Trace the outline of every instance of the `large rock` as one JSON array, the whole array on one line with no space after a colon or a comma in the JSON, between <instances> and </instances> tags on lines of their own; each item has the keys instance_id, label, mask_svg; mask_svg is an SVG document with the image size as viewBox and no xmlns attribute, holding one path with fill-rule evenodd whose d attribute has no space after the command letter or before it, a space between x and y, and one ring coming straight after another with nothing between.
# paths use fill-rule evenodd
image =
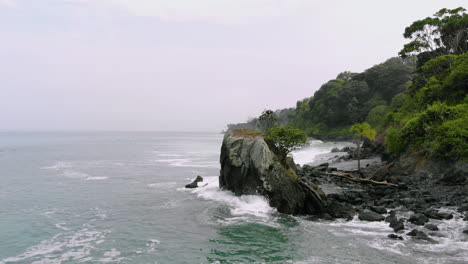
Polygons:
<instances>
[{"instance_id":1,"label":"large rock","mask_svg":"<svg viewBox=\"0 0 468 264\"><path fill-rule=\"evenodd\" d=\"M260 194L268 197L271 206L277 208L278 212L289 214L320 214L326 212L325 208L327 205L326 197L323 193L317 186L303 182L296 174L294 162L291 158L285 162L281 162L265 141L261 135L252 131L242 130L228 131L224 137L220 156L221 168L219 180L220 187L232 191L237 195Z\"/></svg>"},{"instance_id":2,"label":"large rock","mask_svg":"<svg viewBox=\"0 0 468 264\"><path fill-rule=\"evenodd\" d=\"M360 212L358 216L359 219L365 221L381 221L385 219L385 217L380 214L377 213L372 211L362 211L364 212Z\"/></svg>"},{"instance_id":3,"label":"large rock","mask_svg":"<svg viewBox=\"0 0 468 264\"><path fill-rule=\"evenodd\" d=\"M186 185L185 188L197 188L198 186L198 182L202 182L203 180L204 179L200 176L197 176L195 180L191 183Z\"/></svg>"}]
</instances>

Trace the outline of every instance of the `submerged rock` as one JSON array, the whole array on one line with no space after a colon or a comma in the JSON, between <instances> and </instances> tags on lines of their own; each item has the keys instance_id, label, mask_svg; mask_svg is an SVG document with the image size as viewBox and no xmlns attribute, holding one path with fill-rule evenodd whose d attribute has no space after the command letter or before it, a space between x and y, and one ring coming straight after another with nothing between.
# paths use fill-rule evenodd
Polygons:
<instances>
[{"instance_id":1,"label":"submerged rock","mask_svg":"<svg viewBox=\"0 0 468 264\"><path fill-rule=\"evenodd\" d=\"M387 237L391 239L399 240L403 240L403 237L393 234L389 234Z\"/></svg>"},{"instance_id":2,"label":"submerged rock","mask_svg":"<svg viewBox=\"0 0 468 264\"><path fill-rule=\"evenodd\" d=\"M408 236L412 236L415 239L424 240L432 243L436 243L436 241L428 236L427 234L421 231L414 229L408 233L407 234Z\"/></svg>"},{"instance_id":3,"label":"submerged rock","mask_svg":"<svg viewBox=\"0 0 468 264\"><path fill-rule=\"evenodd\" d=\"M272 150L261 135L252 131L242 130L235 130L226 133L222 144L220 161L221 165L220 177L219 178L220 187L232 191L237 195L258 194L263 195L268 197L270 205L276 208L279 212L289 214L319 214L327 212L325 208L328 204L327 199L323 192L315 185L311 183L306 183L300 179L296 173L295 163L290 157L285 162L281 162L277 156Z\"/></svg>"},{"instance_id":4,"label":"submerged rock","mask_svg":"<svg viewBox=\"0 0 468 264\"><path fill-rule=\"evenodd\" d=\"M191 183L186 185L185 188L197 188L198 186L198 182L202 182L203 180L204 179L200 176L196 176L198 177Z\"/></svg>"}]
</instances>

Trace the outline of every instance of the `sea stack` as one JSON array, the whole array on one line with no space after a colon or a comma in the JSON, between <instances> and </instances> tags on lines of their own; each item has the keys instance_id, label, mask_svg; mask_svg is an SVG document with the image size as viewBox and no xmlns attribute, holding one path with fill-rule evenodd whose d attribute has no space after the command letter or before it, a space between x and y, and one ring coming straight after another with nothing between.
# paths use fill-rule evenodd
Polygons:
<instances>
[{"instance_id":1,"label":"sea stack","mask_svg":"<svg viewBox=\"0 0 468 264\"><path fill-rule=\"evenodd\" d=\"M259 194L268 197L271 206L276 208L279 212L293 215L304 214L315 215L324 213L324 207L326 204L326 197L319 187L312 184L307 184L300 179L296 172L296 167L292 158L288 157L286 162L280 162L278 157L264 139L260 133L248 130L235 130L226 132L223 141L220 158L221 168L219 180L220 187L231 191L237 195Z\"/></svg>"}]
</instances>

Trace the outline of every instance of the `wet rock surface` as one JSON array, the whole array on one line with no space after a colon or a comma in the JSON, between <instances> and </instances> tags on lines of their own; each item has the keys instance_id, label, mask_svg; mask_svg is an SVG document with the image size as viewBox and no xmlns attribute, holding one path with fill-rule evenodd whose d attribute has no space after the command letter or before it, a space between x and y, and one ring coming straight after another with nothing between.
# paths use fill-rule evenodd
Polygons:
<instances>
[{"instance_id":1,"label":"wet rock surface","mask_svg":"<svg viewBox=\"0 0 468 264\"><path fill-rule=\"evenodd\" d=\"M345 171L330 167L333 163L329 165L313 166L303 165L299 175L303 181L313 183L322 188L329 199L342 206L346 205L354 209L357 213L357 218L364 221L386 221L394 232L400 234L405 234L422 243L437 243L432 237L445 236L443 228L441 231L439 224L455 218L468 221L468 190L465 186L466 182L461 183L464 174L458 171L456 177L452 178L445 174L441 175L431 174L427 172L418 174L402 170L395 172L395 167L400 166L391 162L384 162L379 164L368 166L362 169L360 173L352 170ZM336 176L341 173L360 179L366 178L396 185L394 186L383 184L356 182L344 177ZM388 238L399 240L402 235L392 234ZM468 235L468 229L462 232ZM441 181L442 176L445 180Z\"/></svg>"},{"instance_id":2,"label":"wet rock surface","mask_svg":"<svg viewBox=\"0 0 468 264\"><path fill-rule=\"evenodd\" d=\"M186 185L185 188L196 188L198 187L198 183L201 182L203 182L203 178L201 176L197 176L195 180L191 183Z\"/></svg>"}]
</instances>

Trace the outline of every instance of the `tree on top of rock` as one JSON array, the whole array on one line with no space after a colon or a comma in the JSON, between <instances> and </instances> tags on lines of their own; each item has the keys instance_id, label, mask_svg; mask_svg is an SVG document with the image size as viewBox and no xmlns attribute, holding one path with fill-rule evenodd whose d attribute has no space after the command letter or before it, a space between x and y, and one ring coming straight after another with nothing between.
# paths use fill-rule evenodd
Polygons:
<instances>
[{"instance_id":1,"label":"tree on top of rock","mask_svg":"<svg viewBox=\"0 0 468 264\"><path fill-rule=\"evenodd\" d=\"M279 126L268 129L265 136L265 140L274 145L278 151L279 158L283 161L285 160L287 155L292 151L300 147L305 145L307 142L307 136L304 131L299 129L285 126Z\"/></svg>"}]
</instances>

